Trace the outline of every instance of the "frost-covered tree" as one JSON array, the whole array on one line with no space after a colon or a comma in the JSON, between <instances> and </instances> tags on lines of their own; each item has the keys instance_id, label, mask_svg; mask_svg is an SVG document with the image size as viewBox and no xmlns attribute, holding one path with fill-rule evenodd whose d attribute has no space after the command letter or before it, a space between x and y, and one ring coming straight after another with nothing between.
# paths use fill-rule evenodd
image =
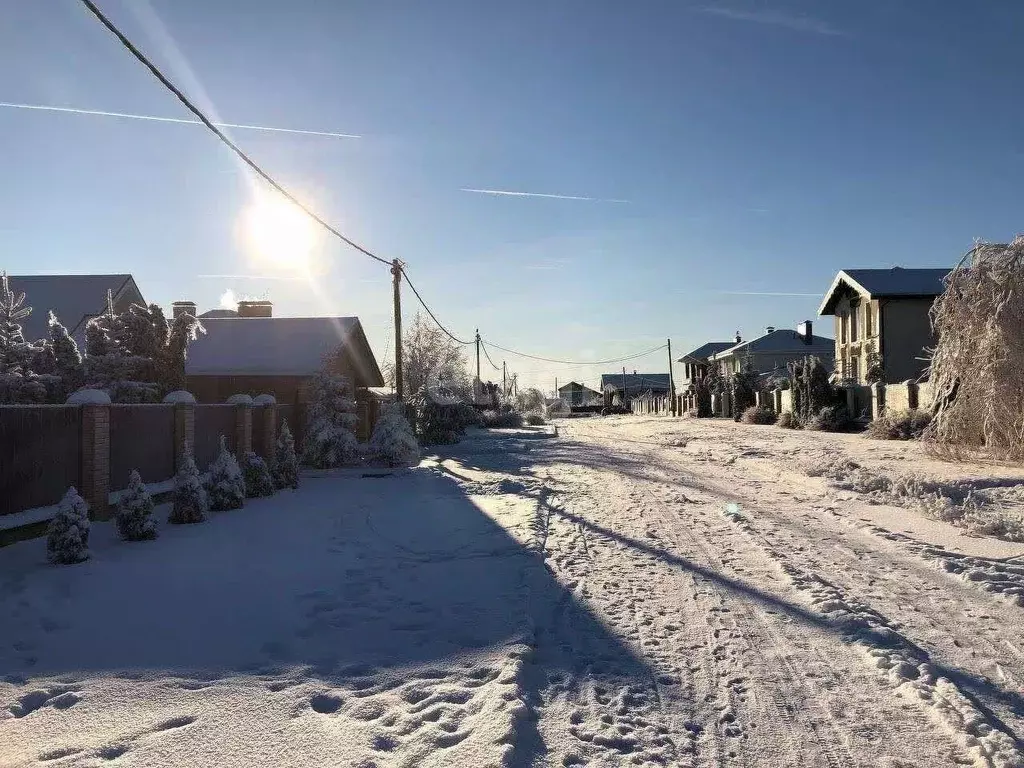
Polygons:
<instances>
[{"instance_id":1,"label":"frost-covered tree","mask_svg":"<svg viewBox=\"0 0 1024 768\"><path fill-rule=\"evenodd\" d=\"M0 274L0 374L23 374L31 353L22 331L21 321L31 313L32 308L25 305L25 293L13 293L10 287L6 272Z\"/></svg>"},{"instance_id":2,"label":"frost-covered tree","mask_svg":"<svg viewBox=\"0 0 1024 768\"><path fill-rule=\"evenodd\" d=\"M188 345L206 331L200 323L192 314L183 313L173 319L162 354L157 364L159 381L164 392L185 389L185 364Z\"/></svg>"},{"instance_id":3,"label":"frost-covered tree","mask_svg":"<svg viewBox=\"0 0 1024 768\"><path fill-rule=\"evenodd\" d=\"M287 488L298 489L298 464L293 437L288 425L287 420L283 420L277 438L275 446L275 459L273 473L273 477L276 488L281 489Z\"/></svg>"},{"instance_id":4,"label":"frost-covered tree","mask_svg":"<svg viewBox=\"0 0 1024 768\"><path fill-rule=\"evenodd\" d=\"M227 447L226 438L222 435L220 439L220 451L218 456L210 467L206 487L210 510L223 511L241 508L244 504L246 493L245 481L237 460Z\"/></svg>"},{"instance_id":5,"label":"frost-covered tree","mask_svg":"<svg viewBox=\"0 0 1024 768\"><path fill-rule=\"evenodd\" d=\"M128 541L139 541L155 539L158 535L155 521L152 517L154 503L137 469L130 472L129 485L119 499L115 515L115 522L122 538Z\"/></svg>"},{"instance_id":6,"label":"frost-covered tree","mask_svg":"<svg viewBox=\"0 0 1024 768\"><path fill-rule=\"evenodd\" d=\"M194 460L190 447L186 445L183 454L180 468L174 480L174 492L172 509L168 521L174 524L189 524L202 522L206 519L209 503L200 474Z\"/></svg>"},{"instance_id":7,"label":"frost-covered tree","mask_svg":"<svg viewBox=\"0 0 1024 768\"><path fill-rule=\"evenodd\" d=\"M276 488L265 460L254 452L249 452L245 457L243 464L244 485L246 493L249 498L272 496Z\"/></svg>"},{"instance_id":8,"label":"frost-covered tree","mask_svg":"<svg viewBox=\"0 0 1024 768\"><path fill-rule=\"evenodd\" d=\"M434 391L468 400L472 397L472 385L462 347L457 344L423 314L417 313L412 322L404 331L402 344L403 354L403 384L406 392L417 392L424 387ZM384 365L385 379L394 387L394 367L392 361Z\"/></svg>"},{"instance_id":9,"label":"frost-covered tree","mask_svg":"<svg viewBox=\"0 0 1024 768\"><path fill-rule=\"evenodd\" d=\"M354 433L354 429L358 421L351 383L347 377L335 374L324 368L311 381L311 401L308 412L303 453L305 463L318 469L336 467L353 460L357 454L358 446Z\"/></svg>"},{"instance_id":10,"label":"frost-covered tree","mask_svg":"<svg viewBox=\"0 0 1024 768\"><path fill-rule=\"evenodd\" d=\"M50 344L54 359L54 368L53 372L61 378L66 393L70 393L81 387L84 382L84 372L82 362L82 358L76 343L65 327L51 310L48 319L48 325Z\"/></svg>"},{"instance_id":11,"label":"frost-covered tree","mask_svg":"<svg viewBox=\"0 0 1024 768\"><path fill-rule=\"evenodd\" d=\"M118 354L118 346L115 336L116 315L114 311L112 293L108 289L106 306L103 313L89 320L86 326L86 354L90 357L102 357Z\"/></svg>"},{"instance_id":12,"label":"frost-covered tree","mask_svg":"<svg viewBox=\"0 0 1024 768\"><path fill-rule=\"evenodd\" d=\"M734 421L740 421L744 412L756 404L756 398L760 383L760 376L753 364L752 359L748 352L741 362L740 370L732 374L730 378L730 385L732 390Z\"/></svg>"},{"instance_id":13,"label":"frost-covered tree","mask_svg":"<svg viewBox=\"0 0 1024 768\"><path fill-rule=\"evenodd\" d=\"M422 445L440 445L457 443L465 428L459 417L458 410L449 403L441 403L428 388L422 387L410 400L410 404L416 411L416 433Z\"/></svg>"},{"instance_id":14,"label":"frost-covered tree","mask_svg":"<svg viewBox=\"0 0 1024 768\"><path fill-rule=\"evenodd\" d=\"M57 564L72 564L81 562L89 558L88 542L90 529L87 504L72 486L60 502L55 517L50 520L47 536L47 553L49 562Z\"/></svg>"},{"instance_id":15,"label":"frost-covered tree","mask_svg":"<svg viewBox=\"0 0 1024 768\"><path fill-rule=\"evenodd\" d=\"M404 466L416 463L419 459L420 453L419 446L410 424L406 417L401 403L394 403L383 406L369 443L373 457L384 461L390 466Z\"/></svg>"}]
</instances>

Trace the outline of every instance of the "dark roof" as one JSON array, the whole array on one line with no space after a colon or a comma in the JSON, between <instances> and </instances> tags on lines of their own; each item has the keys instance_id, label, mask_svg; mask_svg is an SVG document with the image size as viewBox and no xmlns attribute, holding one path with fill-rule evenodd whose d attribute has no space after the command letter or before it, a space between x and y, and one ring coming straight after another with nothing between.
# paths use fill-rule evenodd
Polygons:
<instances>
[{"instance_id":1,"label":"dark roof","mask_svg":"<svg viewBox=\"0 0 1024 768\"><path fill-rule=\"evenodd\" d=\"M25 305L33 307L32 313L21 322L25 339L31 341L48 336L48 312L52 311L73 336L82 337L85 324L89 319L102 313L106 306L108 289L112 292L115 299L127 292L135 295L131 298L144 302L131 274L102 274L98 275L33 275L9 276L9 283L12 291L26 293Z\"/></svg>"},{"instance_id":2,"label":"dark roof","mask_svg":"<svg viewBox=\"0 0 1024 768\"><path fill-rule=\"evenodd\" d=\"M313 375L321 368L327 358L341 351L348 351L363 380L357 386L384 386L383 377L357 317L272 317L268 318L204 318L201 322L206 331L189 346L186 363L186 375L226 375L306 376Z\"/></svg>"},{"instance_id":3,"label":"dark roof","mask_svg":"<svg viewBox=\"0 0 1024 768\"><path fill-rule=\"evenodd\" d=\"M902 297L907 298L922 298L938 296L944 291L944 278L951 272L951 268L907 268L896 267L889 269L853 269L840 271L827 292L819 309L819 315L831 314L839 298L838 289L844 284L869 299Z\"/></svg>"},{"instance_id":4,"label":"dark roof","mask_svg":"<svg viewBox=\"0 0 1024 768\"><path fill-rule=\"evenodd\" d=\"M736 345L736 341L727 341L725 342L708 342L683 356L676 362L685 362L689 361L702 362L706 361L715 354Z\"/></svg>"},{"instance_id":5,"label":"dark roof","mask_svg":"<svg viewBox=\"0 0 1024 768\"><path fill-rule=\"evenodd\" d=\"M717 360L731 355L760 354L785 354L792 353L815 354L834 354L835 339L813 334L809 345L797 331L786 329L776 329L759 337L735 344L715 355Z\"/></svg>"},{"instance_id":6,"label":"dark roof","mask_svg":"<svg viewBox=\"0 0 1024 768\"><path fill-rule=\"evenodd\" d=\"M235 318L239 317L239 313L235 310L225 309L213 309L203 313L198 316L200 320L205 319L228 318Z\"/></svg>"},{"instance_id":7,"label":"dark roof","mask_svg":"<svg viewBox=\"0 0 1024 768\"><path fill-rule=\"evenodd\" d=\"M609 384L617 390L621 390L624 377L627 391L635 391L640 392L650 390L668 390L670 385L670 377L668 373L649 373L627 374L623 377L623 373L610 373L601 375L601 387L603 391Z\"/></svg>"},{"instance_id":8,"label":"dark roof","mask_svg":"<svg viewBox=\"0 0 1024 768\"><path fill-rule=\"evenodd\" d=\"M595 392L595 394L599 394L585 385L574 381L572 381L558 388L558 392L567 391L572 391L576 390L581 391Z\"/></svg>"}]
</instances>

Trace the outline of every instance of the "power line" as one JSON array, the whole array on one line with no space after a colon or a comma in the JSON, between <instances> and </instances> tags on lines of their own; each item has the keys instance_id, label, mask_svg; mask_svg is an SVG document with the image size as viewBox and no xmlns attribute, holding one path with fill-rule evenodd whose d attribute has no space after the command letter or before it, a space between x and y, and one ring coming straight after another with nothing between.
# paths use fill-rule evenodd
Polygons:
<instances>
[{"instance_id":1,"label":"power line","mask_svg":"<svg viewBox=\"0 0 1024 768\"><path fill-rule=\"evenodd\" d=\"M484 352L485 357L490 365L497 371L501 371L502 369L494 363L490 357L485 344L481 341L481 346Z\"/></svg>"},{"instance_id":2,"label":"power line","mask_svg":"<svg viewBox=\"0 0 1024 768\"><path fill-rule=\"evenodd\" d=\"M554 362L566 366L606 366L616 362L623 362L657 352L666 348L669 344L661 344L651 349L622 357L615 357L609 360L560 360L553 357L544 357L534 354L528 354L504 347L490 340L487 344L510 354L516 354L522 357L527 357L532 360L542 360L546 362Z\"/></svg>"},{"instance_id":3,"label":"power line","mask_svg":"<svg viewBox=\"0 0 1024 768\"><path fill-rule=\"evenodd\" d=\"M381 263L391 266L391 262L375 254L344 235L321 218L285 189L236 145L167 78L101 11L91 0L80 0L83 4L121 43L127 49L192 113L251 169L282 195L328 231L356 250Z\"/></svg>"},{"instance_id":4,"label":"power line","mask_svg":"<svg viewBox=\"0 0 1024 768\"><path fill-rule=\"evenodd\" d=\"M412 282L409 278L405 265L401 264L401 270L405 277L407 283L422 306L435 323L450 339L458 344L466 346L474 344L476 341L468 341L462 340L453 335L437 318L429 307L425 302Z\"/></svg>"}]
</instances>

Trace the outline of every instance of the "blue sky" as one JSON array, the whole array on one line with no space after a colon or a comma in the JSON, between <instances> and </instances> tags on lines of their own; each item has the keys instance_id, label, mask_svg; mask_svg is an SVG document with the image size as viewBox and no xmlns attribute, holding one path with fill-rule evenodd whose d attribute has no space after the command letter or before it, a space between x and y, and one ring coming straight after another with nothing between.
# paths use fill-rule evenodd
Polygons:
<instances>
[{"instance_id":1,"label":"blue sky","mask_svg":"<svg viewBox=\"0 0 1024 768\"><path fill-rule=\"evenodd\" d=\"M1016 53L1024 27L1024 5L1016 1L964 3L951 0L616 2L598 0L270 1L201 0L103 0L98 4L200 104L226 122L355 134L353 139L232 129L237 142L328 221L387 258L398 256L443 321L464 338L476 328L499 344L544 356L578 359L610 358L672 340L676 353L710 340L813 319L820 295L839 268L952 265L976 237L1002 241L1018 232L1024 159L1024 73ZM11 273L131 271L149 301L196 300L202 309L216 307L224 291L274 300L277 314L355 314L362 318L379 358L390 353L390 289L387 269L327 238L317 244L318 277L312 287L303 281L207 277L279 273L252 258L238 221L253 199L252 181L227 150L199 126L1 107L0 266ZM189 115L75 0L0 0L0 101L184 118ZM594 379L603 371L524 361L496 351L528 383ZM585 200L481 194L463 189L491 189L593 198ZM652 372L667 368L661 354L629 366ZM407 291L405 317L416 310Z\"/></svg>"}]
</instances>

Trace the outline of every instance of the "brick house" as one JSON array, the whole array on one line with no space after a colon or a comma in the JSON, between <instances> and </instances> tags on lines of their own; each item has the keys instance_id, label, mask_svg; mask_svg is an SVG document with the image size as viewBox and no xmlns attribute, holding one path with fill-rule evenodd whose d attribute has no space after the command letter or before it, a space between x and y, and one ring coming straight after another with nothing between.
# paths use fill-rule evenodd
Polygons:
<instances>
[{"instance_id":1,"label":"brick house","mask_svg":"<svg viewBox=\"0 0 1024 768\"><path fill-rule=\"evenodd\" d=\"M836 378L861 384L867 383L871 366L876 364L883 381L893 383L919 378L927 368L926 349L935 344L929 313L935 298L943 292L948 268L896 268L889 269L855 269L839 271L826 293L819 309L819 316L834 316Z\"/></svg>"}]
</instances>

